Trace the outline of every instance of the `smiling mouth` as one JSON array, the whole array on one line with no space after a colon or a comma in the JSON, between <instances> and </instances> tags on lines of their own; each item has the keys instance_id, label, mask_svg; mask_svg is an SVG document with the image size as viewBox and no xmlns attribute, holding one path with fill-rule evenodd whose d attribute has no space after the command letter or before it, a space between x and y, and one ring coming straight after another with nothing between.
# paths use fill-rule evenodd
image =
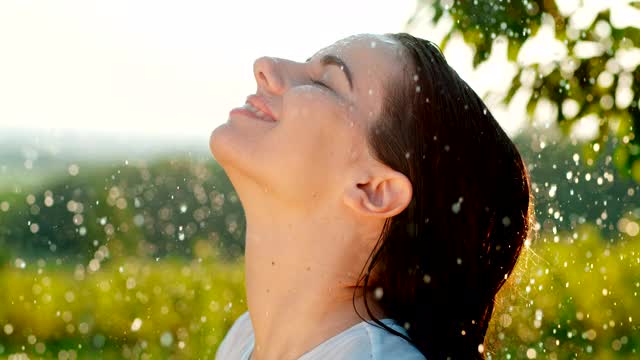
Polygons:
<instances>
[{"instance_id":1,"label":"smiling mouth","mask_svg":"<svg viewBox=\"0 0 640 360\"><path fill-rule=\"evenodd\" d=\"M262 111L251 104L251 103L247 102L240 108L247 110L252 113L257 117L264 120L269 121L275 122L276 120L270 115Z\"/></svg>"},{"instance_id":2,"label":"smiling mouth","mask_svg":"<svg viewBox=\"0 0 640 360\"><path fill-rule=\"evenodd\" d=\"M238 107L231 110L230 115L236 114L255 119L262 121L274 123L277 121L269 115L259 110L252 105L248 103L240 107Z\"/></svg>"},{"instance_id":3,"label":"smiling mouth","mask_svg":"<svg viewBox=\"0 0 640 360\"><path fill-rule=\"evenodd\" d=\"M263 97L257 94L252 94L247 97L245 106L248 106L247 109L256 113L258 116L267 118L274 121L277 121L277 119L269 104L267 102Z\"/></svg>"}]
</instances>

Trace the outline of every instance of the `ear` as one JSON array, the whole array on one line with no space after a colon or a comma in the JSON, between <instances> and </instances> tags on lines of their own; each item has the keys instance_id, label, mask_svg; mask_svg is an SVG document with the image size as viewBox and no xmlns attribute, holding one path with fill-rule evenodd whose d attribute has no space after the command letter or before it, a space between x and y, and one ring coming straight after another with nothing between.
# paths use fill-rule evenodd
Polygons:
<instances>
[{"instance_id":1,"label":"ear","mask_svg":"<svg viewBox=\"0 0 640 360\"><path fill-rule=\"evenodd\" d=\"M344 192L344 203L360 215L384 218L392 217L402 212L408 205L413 197L412 185L408 178L403 174L388 167L376 168L375 172L362 177L360 181L354 180Z\"/></svg>"}]
</instances>

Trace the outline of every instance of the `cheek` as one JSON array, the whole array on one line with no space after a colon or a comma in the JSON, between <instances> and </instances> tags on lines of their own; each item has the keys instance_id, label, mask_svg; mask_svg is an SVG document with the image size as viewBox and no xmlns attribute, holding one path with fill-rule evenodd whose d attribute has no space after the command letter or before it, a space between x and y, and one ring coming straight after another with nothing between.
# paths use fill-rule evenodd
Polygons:
<instances>
[{"instance_id":1,"label":"cheek","mask_svg":"<svg viewBox=\"0 0 640 360\"><path fill-rule=\"evenodd\" d=\"M283 100L283 113L282 122L269 141L274 150L272 153L274 165L283 176L308 180L307 184L311 186L318 186L322 184L333 183L343 175L354 156L360 149L358 127L354 125L349 116L348 108L327 94L308 93L293 94Z\"/></svg>"},{"instance_id":2,"label":"cheek","mask_svg":"<svg viewBox=\"0 0 640 360\"><path fill-rule=\"evenodd\" d=\"M317 91L303 93L296 97L292 97L290 101L284 103L287 119L288 130L284 136L288 136L290 140L299 145L301 150L306 148L311 152L311 156L342 157L348 140L352 137L355 130L354 122L350 119L348 107L339 99L335 96L327 93L321 93Z\"/></svg>"}]
</instances>

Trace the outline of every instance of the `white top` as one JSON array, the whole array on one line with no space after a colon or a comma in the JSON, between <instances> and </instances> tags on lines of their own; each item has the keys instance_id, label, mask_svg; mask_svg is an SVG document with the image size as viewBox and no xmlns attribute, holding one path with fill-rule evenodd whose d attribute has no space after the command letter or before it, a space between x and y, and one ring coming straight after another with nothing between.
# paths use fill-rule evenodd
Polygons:
<instances>
[{"instance_id":1,"label":"white top","mask_svg":"<svg viewBox=\"0 0 640 360\"><path fill-rule=\"evenodd\" d=\"M403 360L425 360L424 356L408 341L383 329L378 326L362 321L320 344L301 356L299 360L333 359L338 360L382 360L386 359ZM253 350L255 340L251 321L247 310L238 318L226 335L216 353L216 360L248 360ZM382 319L381 322L406 336L406 330L391 319Z\"/></svg>"}]
</instances>

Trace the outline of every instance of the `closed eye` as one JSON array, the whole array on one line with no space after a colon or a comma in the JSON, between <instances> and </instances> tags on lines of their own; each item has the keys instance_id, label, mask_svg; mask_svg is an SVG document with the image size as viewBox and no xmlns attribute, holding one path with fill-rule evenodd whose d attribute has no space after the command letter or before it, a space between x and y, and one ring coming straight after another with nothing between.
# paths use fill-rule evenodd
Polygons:
<instances>
[{"instance_id":1,"label":"closed eye","mask_svg":"<svg viewBox=\"0 0 640 360\"><path fill-rule=\"evenodd\" d=\"M331 88L330 88L325 84L321 82L316 80L312 80L312 83L319 85L323 87L331 90Z\"/></svg>"}]
</instances>

